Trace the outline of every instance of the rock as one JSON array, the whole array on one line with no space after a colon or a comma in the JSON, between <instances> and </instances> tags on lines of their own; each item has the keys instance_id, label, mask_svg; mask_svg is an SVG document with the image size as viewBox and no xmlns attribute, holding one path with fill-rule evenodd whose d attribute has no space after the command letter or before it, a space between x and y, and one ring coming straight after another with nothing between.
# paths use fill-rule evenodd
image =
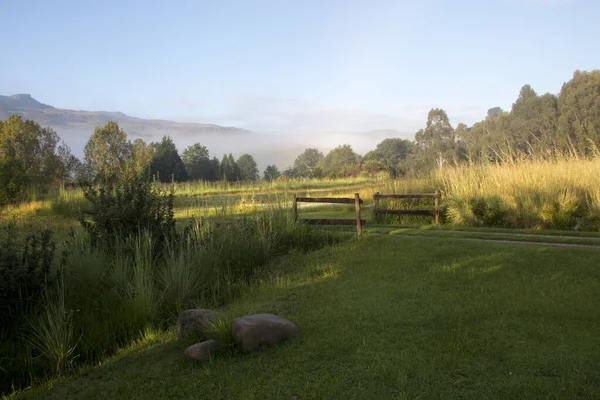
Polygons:
<instances>
[{"instance_id":1,"label":"rock","mask_svg":"<svg viewBox=\"0 0 600 400\"><path fill-rule=\"evenodd\" d=\"M287 320L272 314L256 314L233 319L230 325L230 330L237 345L245 351L250 352L255 350L264 344L276 344L282 341L294 338L298 333L298 329L295 324Z\"/></svg>"},{"instance_id":2,"label":"rock","mask_svg":"<svg viewBox=\"0 0 600 400\"><path fill-rule=\"evenodd\" d=\"M195 361L199 361L210 360L219 349L221 346L220 342L216 340L206 340L208 341L201 342L188 347L184 352L184 355L190 359Z\"/></svg>"},{"instance_id":3,"label":"rock","mask_svg":"<svg viewBox=\"0 0 600 400\"><path fill-rule=\"evenodd\" d=\"M177 340L181 340L186 334L202 334L208 325L225 317L222 313L216 311L205 309L191 309L181 312L178 318L176 330L177 332Z\"/></svg>"}]
</instances>

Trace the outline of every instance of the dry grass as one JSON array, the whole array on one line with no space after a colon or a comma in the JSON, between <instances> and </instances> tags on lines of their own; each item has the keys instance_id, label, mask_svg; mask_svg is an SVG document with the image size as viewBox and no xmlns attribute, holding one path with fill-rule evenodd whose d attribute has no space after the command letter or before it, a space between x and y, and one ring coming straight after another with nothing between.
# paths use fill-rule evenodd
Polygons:
<instances>
[{"instance_id":1,"label":"dry grass","mask_svg":"<svg viewBox=\"0 0 600 400\"><path fill-rule=\"evenodd\" d=\"M441 188L447 197L448 216L451 223L459 225L491 225L521 228L545 228L598 230L600 218L600 158L586 159L564 156L551 159L521 159L499 164L470 164L437 171L435 178L435 186Z\"/></svg>"}]
</instances>

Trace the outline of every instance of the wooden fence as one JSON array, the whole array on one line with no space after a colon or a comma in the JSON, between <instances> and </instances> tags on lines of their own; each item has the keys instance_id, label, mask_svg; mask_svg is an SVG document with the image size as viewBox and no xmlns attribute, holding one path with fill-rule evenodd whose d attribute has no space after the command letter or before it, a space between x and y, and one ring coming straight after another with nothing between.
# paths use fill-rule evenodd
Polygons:
<instances>
[{"instance_id":1,"label":"wooden fence","mask_svg":"<svg viewBox=\"0 0 600 400\"><path fill-rule=\"evenodd\" d=\"M356 212L356 219L301 219L303 222L314 225L356 225L358 236L362 235L362 228L366 223L365 219L361 219L361 210L360 205L364 202L360 198L359 193L355 193L355 198L318 198L296 197L295 196L293 206L294 218L298 220L298 202L317 203L344 204L354 204Z\"/></svg>"},{"instance_id":2,"label":"wooden fence","mask_svg":"<svg viewBox=\"0 0 600 400\"><path fill-rule=\"evenodd\" d=\"M411 194L381 194L378 192L374 194L373 215L374 218L380 215L390 214L395 215L430 215L435 217L435 223L439 226L439 202L441 195L438 189L435 193ZM379 199L405 199L407 198L431 198L435 199L435 208L432 210L391 210L379 208Z\"/></svg>"}]
</instances>

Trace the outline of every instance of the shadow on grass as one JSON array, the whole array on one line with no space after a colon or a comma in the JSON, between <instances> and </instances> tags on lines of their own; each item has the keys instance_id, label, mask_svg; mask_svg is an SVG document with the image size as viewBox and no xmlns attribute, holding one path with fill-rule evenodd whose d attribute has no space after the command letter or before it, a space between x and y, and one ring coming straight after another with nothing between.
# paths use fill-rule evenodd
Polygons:
<instances>
[{"instance_id":1,"label":"shadow on grass","mask_svg":"<svg viewBox=\"0 0 600 400\"><path fill-rule=\"evenodd\" d=\"M448 240L442 243L415 238L373 237L304 255L296 254L278 259L277 274L265 278L225 310L231 316L269 311L291 320L299 326L300 336L295 340L250 354L224 354L207 363L195 363L185 360L182 354L185 345L168 340L145 351L134 352L39 394L45 398L134 398L289 399L297 395L302 399L433 398L592 398L600 394L599 354L600 342L596 328L600 323L597 301L600 294L600 281L595 260L596 250L543 248L496 243L486 244Z\"/></svg>"}]
</instances>

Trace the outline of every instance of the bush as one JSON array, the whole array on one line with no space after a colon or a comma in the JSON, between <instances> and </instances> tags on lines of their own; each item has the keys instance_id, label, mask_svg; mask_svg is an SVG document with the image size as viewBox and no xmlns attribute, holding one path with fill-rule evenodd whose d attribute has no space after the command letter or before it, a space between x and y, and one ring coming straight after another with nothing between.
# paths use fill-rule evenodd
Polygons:
<instances>
[{"instance_id":1,"label":"bush","mask_svg":"<svg viewBox=\"0 0 600 400\"><path fill-rule=\"evenodd\" d=\"M92 220L88 220L83 215L79 221L88 233L94 244L114 245L117 238L124 239L136 236L141 232L150 232L155 238L156 250L162 250L166 238L172 236L175 232L175 222L173 210L174 196L173 188L169 194L155 186L148 176L140 174L134 177L111 182L99 187L94 187L88 184L82 184L85 198L90 202L90 209L86 213Z\"/></svg>"},{"instance_id":2,"label":"bush","mask_svg":"<svg viewBox=\"0 0 600 400\"><path fill-rule=\"evenodd\" d=\"M27 190L29 183L27 175L24 172L24 167L20 161L12 158L8 158L6 159L0 160L0 206L17 203L26 199L27 195Z\"/></svg>"},{"instance_id":3,"label":"bush","mask_svg":"<svg viewBox=\"0 0 600 400\"><path fill-rule=\"evenodd\" d=\"M23 238L14 221L12 221L0 231L0 284L0 321L4 329L9 329L17 325L21 316L43 296L52 280L51 272L55 250L55 244L52 240L52 232L46 229L32 233Z\"/></svg>"},{"instance_id":4,"label":"bush","mask_svg":"<svg viewBox=\"0 0 600 400\"><path fill-rule=\"evenodd\" d=\"M13 385L17 386L29 383L37 368L27 344L23 342L24 334L27 330L27 318L35 313L39 307L48 290L55 281L52 269L55 247L50 230L44 230L25 235L12 220L8 225L0 227L0 387L0 394L9 391Z\"/></svg>"}]
</instances>

